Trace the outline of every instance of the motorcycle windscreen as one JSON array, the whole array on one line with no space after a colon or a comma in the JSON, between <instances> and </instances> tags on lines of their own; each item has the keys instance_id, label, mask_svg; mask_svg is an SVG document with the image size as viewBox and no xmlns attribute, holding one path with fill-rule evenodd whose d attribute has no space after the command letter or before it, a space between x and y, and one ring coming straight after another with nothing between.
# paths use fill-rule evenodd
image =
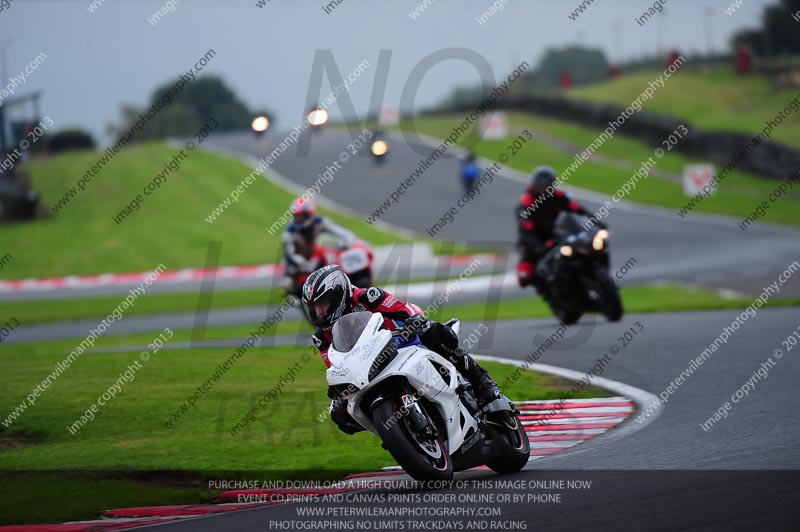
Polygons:
<instances>
[{"instance_id":1,"label":"motorcycle windscreen","mask_svg":"<svg viewBox=\"0 0 800 532\"><path fill-rule=\"evenodd\" d=\"M333 340L332 344L334 349L342 353L347 353L353 349L373 314L369 312L363 311L347 314L338 319L334 325L332 332L333 334Z\"/></svg>"},{"instance_id":2,"label":"motorcycle windscreen","mask_svg":"<svg viewBox=\"0 0 800 532\"><path fill-rule=\"evenodd\" d=\"M565 241L568 236L577 234L583 231L581 223L582 221L582 217L575 213L569 212L561 212L556 219L554 227L554 231L557 241L561 242Z\"/></svg>"}]
</instances>

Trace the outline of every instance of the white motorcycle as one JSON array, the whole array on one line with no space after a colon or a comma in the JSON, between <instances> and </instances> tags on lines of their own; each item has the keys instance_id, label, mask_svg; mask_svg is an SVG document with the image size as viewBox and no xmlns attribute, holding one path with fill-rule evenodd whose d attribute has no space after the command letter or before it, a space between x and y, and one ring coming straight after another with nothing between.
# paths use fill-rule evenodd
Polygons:
<instances>
[{"instance_id":1,"label":"white motorcycle","mask_svg":"<svg viewBox=\"0 0 800 532\"><path fill-rule=\"evenodd\" d=\"M518 418L519 413L508 399L503 396L480 408L471 386L460 374L451 362L422 346L415 331L402 330L393 332L381 328L383 316L367 312L354 312L341 317L333 326L333 342L327 354L331 365L326 374L328 383L338 391L346 402L349 414L363 427L381 438L384 447L407 473L417 480L451 480L454 472L484 465L499 473L511 473L521 469L528 463L530 448L528 437ZM461 326L457 319L447 323L457 334Z\"/></svg>"}]
</instances>

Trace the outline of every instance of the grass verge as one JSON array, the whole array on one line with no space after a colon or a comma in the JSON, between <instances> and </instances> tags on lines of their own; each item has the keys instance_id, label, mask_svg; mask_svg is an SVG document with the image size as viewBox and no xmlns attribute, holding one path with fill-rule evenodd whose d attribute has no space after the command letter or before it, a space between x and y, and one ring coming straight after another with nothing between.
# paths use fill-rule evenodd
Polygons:
<instances>
[{"instance_id":1,"label":"grass verge","mask_svg":"<svg viewBox=\"0 0 800 532\"><path fill-rule=\"evenodd\" d=\"M70 153L36 161L26 167L50 214L47 219L4 226L0 232L0 249L14 257L3 269L3 277L21 278L103 273L148 271L163 263L169 269L204 266L212 242L221 243L219 263L223 265L254 264L277 262L281 253L280 232L271 236L266 229L285 213L294 197L291 193L260 177L211 224L206 219L253 170L239 161L203 151L191 152L177 171L168 175L166 183L145 198L139 209L118 225L111 219L126 207L178 152L159 142L139 144L121 151L108 166L56 215L49 209L97 159L98 153L89 151ZM375 229L363 221L320 209L327 216L350 229L375 246L405 241L395 235Z\"/></svg>"},{"instance_id":2,"label":"grass verge","mask_svg":"<svg viewBox=\"0 0 800 532\"><path fill-rule=\"evenodd\" d=\"M25 325L57 321L92 319L103 319L119 305L125 294L109 296L45 300L32 300L3 302L4 314L12 316ZM125 315L132 316L197 310L200 303L200 294L191 292L190 293L149 294L138 299L134 305L125 311ZM269 290L265 287L244 290L224 291L214 291L210 304L210 310L237 307L280 304L285 301L282 290Z\"/></svg>"},{"instance_id":3,"label":"grass verge","mask_svg":"<svg viewBox=\"0 0 800 532\"><path fill-rule=\"evenodd\" d=\"M608 162L587 161L566 180L566 184L613 195L650 156L657 162L656 168L679 175L685 165L696 162L674 152L668 153L661 159L653 157L653 149L641 142L617 135L606 142L597 153L627 162L631 166L627 171ZM534 134L534 142L526 144L515 156L509 157L507 165L525 172L540 164L550 164L560 173L573 162L574 155L560 150L546 142L536 142L537 131L573 145L579 150L585 149L602 131L524 114L515 113L510 115L511 126L530 129ZM695 209L701 212L731 215L740 218L749 215L777 186L778 182L763 179L735 170L718 186L716 195L705 198ZM683 207L688 199L684 194L680 183L651 176L638 181L636 187L626 196L626 200L676 209ZM444 138L464 119L459 114L416 117L412 126L410 122L401 123L400 128L413 128L417 131L439 138ZM785 196L774 202L761 220L772 222L800 225L800 212L797 201ZM501 155L508 155L509 140L483 140L473 148L479 155L492 160L499 160ZM470 138L465 132L460 139Z\"/></svg>"},{"instance_id":4,"label":"grass verge","mask_svg":"<svg viewBox=\"0 0 800 532\"><path fill-rule=\"evenodd\" d=\"M308 350L288 347L250 350L170 429L163 423L231 353L223 349L163 350L153 355L116 397L102 406L92 419L73 435L67 430L135 359L132 353L85 355L61 375L29 409L0 435L5 444L0 452L0 468L4 480L0 498L0 514L7 523L57 521L67 519L91 519L107 508L149 504L194 503L208 499L209 493L197 487L168 487L129 481L130 476L148 471L166 470L190 472L201 478L235 478L245 476L264 478L297 478L309 473L373 471L394 462L375 437L365 432L350 437L338 431L326 415L328 402L322 362L315 356L304 363L303 359ZM10 346L2 355L5 370L0 378L0 405L14 405L24 398L71 346L63 341L39 345ZM560 398L566 395L573 384L560 378L526 371L505 390L514 399ZM228 431L282 378L285 385L238 435ZM516 369L512 366L487 362L486 367L501 383ZM579 393L580 397L607 396L605 391L595 388ZM287 369L299 363L300 367L292 379L286 379ZM86 470L106 472L87 479ZM53 470L76 472L73 477Z\"/></svg>"},{"instance_id":5,"label":"grass verge","mask_svg":"<svg viewBox=\"0 0 800 532\"><path fill-rule=\"evenodd\" d=\"M113 478L119 474L88 474L77 472L58 473L26 472L0 472L0 526L5 525L37 523L56 523L97 518L105 510L128 507L158 505L204 503L215 499L214 494L199 487L179 487L138 482Z\"/></svg>"},{"instance_id":6,"label":"grass verge","mask_svg":"<svg viewBox=\"0 0 800 532\"><path fill-rule=\"evenodd\" d=\"M685 119L690 123L708 130L741 132L755 134L793 99L799 94L796 89L774 90L767 75L738 76L731 68L716 68L709 71L683 71L669 79L666 83L646 105L648 111ZM575 88L567 92L568 97L627 106L640 95L642 91L659 74L654 71L629 74L609 82ZM800 117L796 114L785 121L774 133L775 140L800 148Z\"/></svg>"}]
</instances>

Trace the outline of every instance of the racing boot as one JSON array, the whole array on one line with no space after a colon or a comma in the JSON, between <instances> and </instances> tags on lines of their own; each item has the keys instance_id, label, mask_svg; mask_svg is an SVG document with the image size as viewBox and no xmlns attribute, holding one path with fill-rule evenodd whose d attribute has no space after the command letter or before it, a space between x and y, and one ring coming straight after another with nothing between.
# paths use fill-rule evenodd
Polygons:
<instances>
[{"instance_id":1,"label":"racing boot","mask_svg":"<svg viewBox=\"0 0 800 532\"><path fill-rule=\"evenodd\" d=\"M501 397L502 395L499 388L494 380L490 378L487 371L483 368L471 357L467 351L460 347L455 349L454 364L464 378L472 385L480 407L482 407Z\"/></svg>"}]
</instances>

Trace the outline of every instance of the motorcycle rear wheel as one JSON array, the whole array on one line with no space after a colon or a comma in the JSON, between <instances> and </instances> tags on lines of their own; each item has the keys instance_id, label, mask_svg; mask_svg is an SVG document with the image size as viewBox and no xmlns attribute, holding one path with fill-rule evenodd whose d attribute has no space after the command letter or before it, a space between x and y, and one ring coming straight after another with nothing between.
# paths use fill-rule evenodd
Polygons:
<instances>
[{"instance_id":1,"label":"motorcycle rear wheel","mask_svg":"<svg viewBox=\"0 0 800 532\"><path fill-rule=\"evenodd\" d=\"M582 315L582 313L575 311L566 309L559 307L553 308L554 314L558 320L562 323L566 325L572 325L578 322L578 321Z\"/></svg>"},{"instance_id":2,"label":"motorcycle rear wheel","mask_svg":"<svg viewBox=\"0 0 800 532\"><path fill-rule=\"evenodd\" d=\"M491 431L495 441L495 449L499 450L497 455L487 462L487 466L494 471L501 474L512 473L520 470L528 463L530 455L530 444L527 434L518 418L515 414L509 414L501 426L493 423L487 425L487 430Z\"/></svg>"}]
</instances>

